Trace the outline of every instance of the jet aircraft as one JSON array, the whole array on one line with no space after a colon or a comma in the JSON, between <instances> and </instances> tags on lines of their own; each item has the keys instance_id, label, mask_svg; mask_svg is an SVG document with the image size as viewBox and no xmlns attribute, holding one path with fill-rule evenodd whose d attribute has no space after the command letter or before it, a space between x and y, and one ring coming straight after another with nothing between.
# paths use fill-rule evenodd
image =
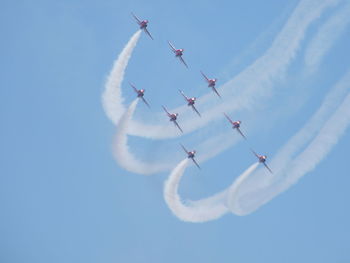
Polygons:
<instances>
[{"instance_id":1,"label":"jet aircraft","mask_svg":"<svg viewBox=\"0 0 350 263\"><path fill-rule=\"evenodd\" d=\"M245 139L247 138L245 136L240 129L240 126L242 122L240 120L236 121L232 121L232 120L225 112L224 114L225 116L231 124L233 129L236 129L238 133L240 133L241 136Z\"/></svg>"},{"instance_id":2,"label":"jet aircraft","mask_svg":"<svg viewBox=\"0 0 350 263\"><path fill-rule=\"evenodd\" d=\"M129 83L130 85L133 89L137 95L138 98L142 99L142 100L150 109L150 106L146 100L145 100L144 96L145 90L143 89L138 90L133 84Z\"/></svg>"},{"instance_id":3,"label":"jet aircraft","mask_svg":"<svg viewBox=\"0 0 350 263\"><path fill-rule=\"evenodd\" d=\"M208 84L208 88L209 86L221 99L221 97L216 88L215 87L217 81L216 77L215 79L210 79L201 71L200 71L202 75Z\"/></svg>"},{"instance_id":4,"label":"jet aircraft","mask_svg":"<svg viewBox=\"0 0 350 263\"><path fill-rule=\"evenodd\" d=\"M142 29L153 41L153 38L149 31L148 32L147 28L149 21L147 20L141 20L133 13L131 13L132 15L135 19L140 27L140 29Z\"/></svg>"},{"instance_id":5,"label":"jet aircraft","mask_svg":"<svg viewBox=\"0 0 350 263\"><path fill-rule=\"evenodd\" d=\"M200 169L200 167L194 158L196 153L196 152L195 150L191 151L187 151L187 149L181 144L180 144L181 146L188 156L189 159L193 159L192 160L196 166Z\"/></svg>"},{"instance_id":6,"label":"jet aircraft","mask_svg":"<svg viewBox=\"0 0 350 263\"><path fill-rule=\"evenodd\" d=\"M193 110L201 117L200 113L198 111L194 105L196 100L196 98L194 97L190 97L192 98L187 97L183 92L184 91L179 90L179 91L184 98L187 102L187 105L192 107Z\"/></svg>"},{"instance_id":7,"label":"jet aircraft","mask_svg":"<svg viewBox=\"0 0 350 263\"><path fill-rule=\"evenodd\" d=\"M185 49L176 49L173 44L169 41L168 42L168 43L172 50L175 54L175 57L178 57L183 64L188 68L188 66L182 57L184 50Z\"/></svg>"},{"instance_id":8,"label":"jet aircraft","mask_svg":"<svg viewBox=\"0 0 350 263\"><path fill-rule=\"evenodd\" d=\"M257 154L254 150L251 149L251 150L256 157L258 158L259 162L263 164L269 171L272 174L273 173L271 169L267 166L266 162L267 156L265 155L261 155Z\"/></svg>"},{"instance_id":9,"label":"jet aircraft","mask_svg":"<svg viewBox=\"0 0 350 263\"><path fill-rule=\"evenodd\" d=\"M173 122L175 126L177 126L179 130L183 133L183 131L177 122L178 113L169 113L167 109L163 106L162 106L164 110L169 118L169 120Z\"/></svg>"}]
</instances>

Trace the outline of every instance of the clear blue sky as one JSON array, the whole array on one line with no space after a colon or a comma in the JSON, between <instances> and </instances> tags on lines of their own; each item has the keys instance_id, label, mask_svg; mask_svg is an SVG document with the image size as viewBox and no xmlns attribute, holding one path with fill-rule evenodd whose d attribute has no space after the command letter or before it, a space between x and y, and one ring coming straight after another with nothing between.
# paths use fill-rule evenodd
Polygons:
<instances>
[{"instance_id":1,"label":"clear blue sky","mask_svg":"<svg viewBox=\"0 0 350 263\"><path fill-rule=\"evenodd\" d=\"M150 20L149 30L156 40L152 41L142 34L126 73L126 79L146 88L152 105L159 105L164 101L171 107L184 103L177 93L179 87L200 95L206 93L199 69L217 76L223 83L233 77L265 52L299 2L295 0L233 1L96 1L4 0L2 4L0 20L1 80L0 96L1 100L0 205L0 262L13 263L104 262L234 262L261 263L327 262L350 263L349 169L347 164L350 145L350 135L348 130L326 159L296 185L251 215L240 217L229 214L215 221L201 224L184 223L176 218L167 207L162 196L162 187L168 173L147 177L126 172L117 166L111 154L111 143L115 128L105 115L101 105L101 95L106 77L115 59L137 27L130 15L130 11ZM288 97L291 93L290 101L305 102L296 110L286 109L288 119L274 121L274 129L257 129L251 141L260 152L272 155L303 125L316 109L329 89L349 68L350 26L345 30L324 58L318 70L310 77L303 72L306 46L320 27L339 9L328 9L311 27L280 85L284 87L281 97ZM180 194L185 198L198 199L215 193L228 186L239 173L255 160L244 146L240 144L202 165L201 171L190 168L181 184ZM178 47L185 48L185 59L193 70L188 71L174 59L165 41L169 39ZM277 106L284 111L277 99L266 106L264 113L273 113ZM128 103L135 95L124 85ZM166 142L147 142L148 149ZM306 88L296 92L298 85ZM262 114L260 121L269 116Z\"/></svg>"}]
</instances>

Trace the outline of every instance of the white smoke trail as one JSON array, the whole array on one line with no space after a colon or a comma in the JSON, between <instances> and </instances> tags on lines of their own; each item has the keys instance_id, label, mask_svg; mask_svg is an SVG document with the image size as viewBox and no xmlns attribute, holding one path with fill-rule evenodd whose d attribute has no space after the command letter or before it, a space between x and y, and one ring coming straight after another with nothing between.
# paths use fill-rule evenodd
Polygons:
<instances>
[{"instance_id":1,"label":"white smoke trail","mask_svg":"<svg viewBox=\"0 0 350 263\"><path fill-rule=\"evenodd\" d=\"M128 143L128 136L127 132L130 121L135 110L138 99L135 99L120 119L119 123L117 125L117 130L114 136L113 149L113 154L118 164L125 169L132 172L145 175L149 175L171 170L174 166L173 162L165 163L163 161L145 162L137 159L129 148ZM240 139L243 140L238 136L232 136L232 131L231 131L210 138L203 142L197 149L200 152L204 152L198 157L197 161L204 162L212 158L229 147ZM169 151L167 154L170 156ZM206 149L212 149L209 151Z\"/></svg>"},{"instance_id":2,"label":"white smoke trail","mask_svg":"<svg viewBox=\"0 0 350 263\"><path fill-rule=\"evenodd\" d=\"M302 157L295 156L312 138L319 137L321 133L327 128L326 120L331 118L332 113L336 112L333 116L339 115L337 108L342 102L350 88L350 70L344 76L330 91L327 95L319 108L313 116L307 122L304 127L297 132L276 155L270 164L276 173L272 176L266 176L266 170L261 168L257 173L251 175L250 178L243 178L240 182L240 186L230 190L228 203L231 210L238 215L243 215L251 213L270 200L290 187L296 179L304 175L308 171L300 172L298 176L291 176L295 179L290 181L289 176L292 170L303 166L303 162L308 163L304 156ZM314 139L320 146L322 141ZM335 133L334 136L341 136ZM333 123L333 125L337 126L337 123ZM299 163L294 162L299 159ZM338 109L341 109L341 105Z\"/></svg>"},{"instance_id":3,"label":"white smoke trail","mask_svg":"<svg viewBox=\"0 0 350 263\"><path fill-rule=\"evenodd\" d=\"M285 145L277 156L271 163L276 171L274 175L267 175L264 166L257 173L253 174L259 163L256 163L251 166L241 175L237 178L229 188L215 195L208 198L196 201L188 201L186 205L182 203L177 191L180 180L187 165L187 160L182 161L172 172L165 184L164 192L164 196L169 207L176 216L185 221L194 222L203 222L216 219L225 214L228 209L232 212L238 215L246 215L254 211L294 184L304 175L314 169L319 162L325 157L338 140L350 123L350 92L342 102L342 99L349 88L350 72L348 72L329 93L324 100L321 106L308 123ZM304 151L293 159L293 155L305 145L312 137L315 137Z\"/></svg>"},{"instance_id":4,"label":"white smoke trail","mask_svg":"<svg viewBox=\"0 0 350 263\"><path fill-rule=\"evenodd\" d=\"M305 52L305 63L310 71L315 71L318 67L321 61L325 54L337 40L341 35L350 22L350 4L348 1L344 6L338 11L323 25L319 29L316 35L311 42L307 48Z\"/></svg>"},{"instance_id":5,"label":"white smoke trail","mask_svg":"<svg viewBox=\"0 0 350 263\"><path fill-rule=\"evenodd\" d=\"M322 124L336 108L340 104L342 99L347 93L349 89L350 77L350 71L329 91L318 111L314 115L307 123L304 128L299 131L288 143L289 147L284 147L271 162L275 170L285 169L287 163L292 159L293 155L305 145L318 131L322 126ZM132 155L127 144L127 124L129 123L134 110L125 113L126 117L119 123L123 124L119 128L115 138L114 148L115 156L121 166L130 171L141 174L150 174L168 170L173 166L170 162L166 164L162 162L157 163L155 162L149 164L144 162L138 161L137 158ZM234 137L231 129L229 131L210 138L202 142L196 149L203 154L199 155L197 160L201 163L207 161L242 139L238 135ZM120 137L120 141L116 139ZM147 172L145 168L149 169Z\"/></svg>"},{"instance_id":6,"label":"white smoke trail","mask_svg":"<svg viewBox=\"0 0 350 263\"><path fill-rule=\"evenodd\" d=\"M297 132L278 153L276 158L271 162L278 170L283 169L280 167L285 167L286 163L299 151L314 137L322 127L324 123L337 108L342 102L344 98L350 90L350 71L348 71L327 94L318 110L315 113L307 122L302 129Z\"/></svg>"},{"instance_id":7,"label":"white smoke trail","mask_svg":"<svg viewBox=\"0 0 350 263\"><path fill-rule=\"evenodd\" d=\"M330 119L328 119L325 123L323 127L317 136L303 152L295 159L291 165L292 167L287 176L286 186L282 190L287 188L290 184L294 184L299 180L301 176L308 172L312 171L326 156L332 148L339 140L346 130L350 122L350 94L348 94L344 100L344 101Z\"/></svg>"},{"instance_id":8,"label":"white smoke trail","mask_svg":"<svg viewBox=\"0 0 350 263\"><path fill-rule=\"evenodd\" d=\"M210 206L212 206L210 207L217 206L223 204L225 204L226 207L230 207L229 201L233 199L228 197L228 195L231 192L233 192L240 187L241 182L245 181L251 174L255 171L259 164L259 162L253 164L247 169L237 178L236 178L230 186L224 190L214 195L207 198L195 201L188 200L190 201L187 202L193 206L201 207ZM234 205L234 209L233 209L235 213L239 214L240 208Z\"/></svg>"},{"instance_id":9,"label":"white smoke trail","mask_svg":"<svg viewBox=\"0 0 350 263\"><path fill-rule=\"evenodd\" d=\"M201 108L209 110L203 112L204 118L194 118L189 115L183 114L188 108L185 106L172 110L180 113L180 120L181 124L184 128L186 134L206 125L210 122L217 118L221 118L222 111L229 112L245 108L251 110L258 106L257 99L269 97L273 85L273 81L276 77L281 78L287 67L298 49L307 29L314 20L318 18L325 9L331 6L339 3L339 0L326 0L322 2L314 0L305 0L300 2L282 30L266 53L245 70L230 81L223 85L220 92L226 97L225 102L213 107L213 102L211 93L199 98L197 103ZM140 35L140 30L134 34L116 62L106 84L106 89L103 95L103 102L104 108L109 118L116 124L125 109L121 92L121 84L127 63ZM163 125L155 124L148 124L138 120L132 120L130 127L129 134L144 137L156 139L178 137L180 134L168 123ZM164 122L164 113L158 113L158 123Z\"/></svg>"},{"instance_id":10,"label":"white smoke trail","mask_svg":"<svg viewBox=\"0 0 350 263\"><path fill-rule=\"evenodd\" d=\"M271 166L277 170L276 174L272 176L264 176L261 171L254 174L249 178L241 181L240 187L235 189L232 193L229 193L230 203L230 209L235 213L241 215L245 215L253 212L279 194L283 192L293 185L303 176L314 169L319 162L323 160L345 131L350 123L350 94L348 94L344 100L327 121L318 118L325 114L323 106L315 115L313 119L313 126L321 126L318 133L303 152L293 158L293 154L308 141L309 136L302 137L309 132L314 133L315 127L307 125L281 149L281 157L277 153L277 157L271 162ZM315 123L316 119L320 123ZM239 206L239 210L235 209Z\"/></svg>"},{"instance_id":11,"label":"white smoke trail","mask_svg":"<svg viewBox=\"0 0 350 263\"><path fill-rule=\"evenodd\" d=\"M227 204L231 211L232 212L238 215L239 215L243 214L240 205L239 207L239 203L235 202L236 198L236 195L237 191L240 187L242 182L244 182L247 178L249 176L255 171L259 164L259 162L257 162L249 167L243 174L239 176L229 188L227 198Z\"/></svg>"},{"instance_id":12,"label":"white smoke trail","mask_svg":"<svg viewBox=\"0 0 350 263\"><path fill-rule=\"evenodd\" d=\"M193 118L193 116L188 114L184 114L188 108L184 106L171 110L180 114L179 121L184 130L185 134L193 131L206 125L217 118L222 118L222 112L231 112L244 109L252 110L262 105L264 101L261 99L266 99L271 96L274 80L283 76L287 67L295 56L306 31L313 21L317 19L325 9L338 3L340 0L332 0L318 1L307 0L300 2L282 30L266 53L245 70L220 88L220 93L226 99L219 103L215 102L212 97L212 93L207 94L202 97L198 98L197 104L200 108L205 109L202 114L204 118ZM129 134L144 137L156 139L178 137L179 133L170 125L148 124L141 121L142 120L132 121L130 127ZM157 123L164 122L164 113L159 113Z\"/></svg>"},{"instance_id":13,"label":"white smoke trail","mask_svg":"<svg viewBox=\"0 0 350 263\"><path fill-rule=\"evenodd\" d=\"M157 173L164 171L170 170L172 166L169 164L163 164L147 162L143 162L134 157L130 151L129 151L127 135L127 131L130 120L136 108L139 99L137 97L130 105L129 107L121 117L119 122L117 125L117 131L114 137L113 150L113 154L118 164L123 168L131 172L147 175Z\"/></svg>"},{"instance_id":14,"label":"white smoke trail","mask_svg":"<svg viewBox=\"0 0 350 263\"><path fill-rule=\"evenodd\" d=\"M115 124L125 110L123 104L123 100L121 92L121 84L126 66L133 50L140 36L140 31L137 31L132 37L114 64L114 66L108 78L105 91L103 95L103 102L105 110L109 117L112 118ZM269 62L268 57L274 57L268 54L277 49L278 51L278 46L282 44L278 39L284 39L280 36L285 36L288 28L289 27L293 28L293 25L297 22L293 21L293 16L298 17L297 13L304 13L299 10L311 8L315 3L305 1L299 4L285 27L276 39L274 44L264 56L256 61L247 71L258 72L259 66L256 65L263 64L261 61ZM202 162L216 155L234 144L235 142L230 135L226 135L224 141L221 134L215 138L209 139L207 144L218 139L222 142L225 141L224 147L215 147L216 151L202 151L209 153L206 156L202 155L200 161ZM141 127L136 128L142 130L142 134L146 134L150 130L149 127L158 127L159 131L158 138L165 137L174 137L178 135L177 131L173 126L168 124L165 129L164 125ZM325 1L323 8L322 5L316 7L323 9L328 5L334 5L339 1ZM318 17L316 16L322 11L317 9L313 12L314 19ZM153 164L153 166L162 167L166 167L165 165L157 164L159 165ZM154 171L158 172L160 169L153 169L149 173ZM138 168L132 168L135 173ZM129 157L132 157L131 153L129 152ZM124 147L124 149L128 149L128 147ZM244 72L239 75L244 75ZM128 166L126 163L124 167ZM127 169L130 170L131 166ZM218 114L219 117L222 114ZM190 122L194 122L191 119Z\"/></svg>"},{"instance_id":15,"label":"white smoke trail","mask_svg":"<svg viewBox=\"0 0 350 263\"><path fill-rule=\"evenodd\" d=\"M127 66L128 62L141 34L141 30L138 30L131 38L118 57L118 58L114 63L113 67L107 79L104 92L102 95L102 101L103 107L109 119L116 125L121 117L125 110L125 106L123 105L124 99L122 95L121 86L124 77L124 73Z\"/></svg>"},{"instance_id":16,"label":"white smoke trail","mask_svg":"<svg viewBox=\"0 0 350 263\"><path fill-rule=\"evenodd\" d=\"M171 210L182 220L193 222L203 222L218 218L228 211L227 204L234 214L245 215L251 213L283 191L287 189L306 173L310 171L323 159L345 130L349 123L349 106L350 101L349 94L342 104L325 124L332 125L331 121L337 121L338 124L329 129L324 125L316 137L300 155L293 159L293 155L303 147L310 138L314 137L320 124L306 125L313 132L303 137L297 136L297 144L287 144L272 162L274 168L278 167L274 176L261 175L261 168L257 173L252 174L257 165L255 164L248 168L246 172L239 177L228 190L208 198L183 204L177 192L179 182L188 164L188 159L181 162L172 172L165 184L164 197ZM327 0L322 2L309 0L301 2L295 10L285 26L277 37L269 50L251 66L223 86L219 92L228 100L212 108L211 94L207 94L198 100L198 105L209 110L202 113L207 117L193 119L187 114L180 124L186 132L190 132L206 125L211 121L220 116L223 111L230 112L241 109L251 110L257 105L270 96L275 78L283 76L288 65L294 57L307 30L311 23L320 16L324 9L339 2L338 0ZM158 138L178 137L179 133L169 125L150 125L137 121L131 121L131 117L136 107L137 101L133 101L126 113L121 92L121 84L127 63L140 35L139 30L133 36L118 58L108 79L103 97L104 108L109 118L116 124L120 120L115 138L115 144L114 154L119 164L124 168L130 171L143 174L155 173L169 169L169 165L149 164L137 160L128 150L127 141L127 133L143 137ZM317 62L317 57L323 56L326 50L314 54L312 59ZM173 111L181 113L188 107L181 107ZM321 115L317 119L323 123L327 114ZM299 133L306 135L306 131L302 129ZM327 111L331 108L326 105ZM257 99L261 100L258 104ZM345 117L341 118L342 113Z\"/></svg>"},{"instance_id":17,"label":"white smoke trail","mask_svg":"<svg viewBox=\"0 0 350 263\"><path fill-rule=\"evenodd\" d=\"M164 188L164 198L168 206L174 214L180 219L184 221L191 222L196 222L196 223L209 221L217 219L223 215L228 212L226 204L226 190L207 198L195 201L188 200L185 204L182 202L178 192L179 183L183 175L185 170L188 165L189 159L185 159L178 164L173 170L165 183ZM234 182L232 188L239 184L239 180L241 180L249 176L257 167L259 163L255 163L248 168L239 178L239 179Z\"/></svg>"},{"instance_id":18,"label":"white smoke trail","mask_svg":"<svg viewBox=\"0 0 350 263\"><path fill-rule=\"evenodd\" d=\"M173 169L169 177L166 181L164 187L164 198L168 206L174 214L180 219L184 221L191 222L203 222L216 219L220 217L224 214L228 212L227 208L224 204L220 203L216 203L214 200L215 205L212 204L211 200L206 199L204 205L194 206L192 202L187 205L182 202L180 197L178 193L178 188L179 182L184 173L185 170L189 163L189 159L184 159ZM216 195L215 197L211 199L216 199Z\"/></svg>"},{"instance_id":19,"label":"white smoke trail","mask_svg":"<svg viewBox=\"0 0 350 263\"><path fill-rule=\"evenodd\" d=\"M206 199L195 201L191 201L186 205L182 203L178 191L179 182L189 161L184 159L172 172L165 184L164 193L164 197L169 207L176 216L183 221L194 222L204 222L217 219L227 212L226 202L230 211L238 215L246 215L251 213L294 184L304 175L308 172L312 171L317 165L326 156L342 135L350 123L350 94L348 94L342 103L328 121L325 122L323 127L319 133L304 151L289 165L290 171L286 172L285 177L277 181L275 176L266 175L260 174L261 180L248 180L257 167L259 163L256 163L249 167L227 190ZM277 177L282 175L277 173ZM248 184L244 185L247 180Z\"/></svg>"}]
</instances>

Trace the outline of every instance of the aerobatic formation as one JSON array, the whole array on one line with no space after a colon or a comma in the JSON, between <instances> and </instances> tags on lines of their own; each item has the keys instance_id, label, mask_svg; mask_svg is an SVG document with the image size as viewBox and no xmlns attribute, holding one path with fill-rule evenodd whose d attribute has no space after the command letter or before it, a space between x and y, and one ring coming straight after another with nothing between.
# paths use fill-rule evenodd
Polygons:
<instances>
[{"instance_id":1,"label":"aerobatic formation","mask_svg":"<svg viewBox=\"0 0 350 263\"><path fill-rule=\"evenodd\" d=\"M137 99L141 99L148 108L156 108L145 99L145 88L138 89L133 83L129 83L137 98L128 107L124 105L121 87L126 67L142 31L154 40L148 29L149 21L140 19L132 13L140 29L134 34L117 59L107 80L106 87L102 97L103 105L107 115L118 127L113 144L114 155L120 166L129 171L142 174L152 174L172 170L164 185L164 198L169 208L179 219L190 222L204 222L216 219L229 212L239 215L246 215L254 211L294 184L305 174L311 171L328 153L345 131L350 122L350 95L349 91L350 69L334 86L325 97L319 108L303 127L283 146L268 164L266 155L260 155L248 145L249 131L246 126L242 127L242 121L231 119L235 112L245 107L252 109L260 104L258 99L262 99L275 88L271 79L284 77L287 66L294 57L309 26L328 8L339 4L341 0L301 0L292 13L270 48L246 70L218 88L216 78L210 78L200 70L200 73L212 91L201 97L188 97L183 90L179 90L179 96L182 96L186 104L176 109L169 109L162 104L162 114L157 114L159 121L158 125L132 119L137 103ZM200 163L210 159L242 139L247 145L247 151L257 158L257 162L249 166L229 187L218 193L200 200L183 202L178 193L178 186L186 168L191 162L201 170ZM227 119L234 132L230 131L210 137L197 146L202 149L197 157L196 150L188 150L180 142L180 146L186 154L186 158L177 164L171 163L145 162L138 159L131 153L127 138L128 134L153 139L162 139L179 137L204 127L217 118ZM183 58L184 49L178 49L168 40L169 48L186 68L191 69ZM314 71L328 50L324 48L310 59ZM327 34L332 23L338 28L336 23L340 21L326 23L325 27L320 27L319 34ZM339 28L328 41L328 49L342 32ZM343 17L350 17L350 2L340 11ZM244 89L231 92L232 87L245 83ZM189 106L194 114L182 114ZM172 127L168 127L165 116L173 123ZM205 105L214 103L214 107L208 109ZM314 41L325 39L317 35ZM264 92L257 92L260 87L264 87ZM260 163L263 169L258 169ZM309 46L316 46L314 42ZM253 102L250 97L256 98Z\"/></svg>"},{"instance_id":2,"label":"aerobatic formation","mask_svg":"<svg viewBox=\"0 0 350 263\"><path fill-rule=\"evenodd\" d=\"M183 133L183 130L178 122L179 113L170 113L165 106L162 105L162 107L169 119L169 121L173 122L180 132ZM211 88L216 95L220 98L222 98L215 87L217 82L217 78L209 79L201 70L200 72L207 83L209 88ZM188 68L188 66L182 57L183 55L184 49L176 49L172 43L169 40L168 43L171 49L184 65ZM140 26L140 29L144 30L146 34L150 36L153 41L153 38L146 28L149 22L148 20L140 20L133 12L132 15ZM196 97L188 98L181 89L179 90L181 94L185 99L188 106L191 106L194 111L200 116L201 115L194 105L196 100ZM240 135L247 141L246 135L245 137L240 129L241 121L232 121L230 117L224 113L225 116L230 122L233 125L232 128L237 130ZM134 90L137 95L137 97L142 99L145 104L149 107L151 107L145 99L144 94L145 90L143 89L137 90L135 86L130 83L130 85ZM267 156L265 155L258 155L252 150L254 154L259 160L260 164L261 163L267 168L270 173L273 171L267 166L266 162ZM181 145L185 152L188 153L188 158L192 159L195 165L199 168L200 167L194 158L195 151L188 152L183 145Z\"/></svg>"}]
</instances>

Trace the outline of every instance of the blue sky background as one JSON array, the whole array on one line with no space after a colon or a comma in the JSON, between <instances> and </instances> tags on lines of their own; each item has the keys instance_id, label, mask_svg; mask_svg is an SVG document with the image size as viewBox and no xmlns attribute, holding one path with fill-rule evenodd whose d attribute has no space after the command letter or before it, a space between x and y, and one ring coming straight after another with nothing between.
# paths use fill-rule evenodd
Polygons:
<instances>
[{"instance_id":1,"label":"blue sky background","mask_svg":"<svg viewBox=\"0 0 350 263\"><path fill-rule=\"evenodd\" d=\"M163 199L162 187L168 173L147 177L126 172L117 166L111 154L111 143L115 128L106 117L101 105L101 95L106 77L115 59L137 27L130 15L131 11L150 20L149 30L156 40L152 41L143 33L130 61L125 78L146 89L149 100L156 109L162 102L172 108L184 102L177 92L178 87L197 96L207 93L199 69L218 77L221 84L230 79L263 54L289 17L298 1L179 1L175 2L159 1L21 1L1 1L0 30L1 69L0 110L1 117L0 188L0 261L8 263L73 262L254 262L329 262L350 263L349 243L350 213L348 208L350 179L348 165L350 133L346 133L323 162L296 185L251 215L240 217L230 214L211 222L199 224L185 223L177 219L167 207ZM280 100L272 101L257 120L264 120L272 114L273 129L256 129L250 138L257 151L273 155L307 120L319 106L325 94L349 68L349 27L342 35L324 59L320 68L311 77L305 75L302 69L305 44L317 30L337 9L330 8L309 29L300 51L290 67L286 78L280 81L282 98L289 98L292 106L294 101L306 101L301 107L281 109ZM217 192L229 185L236 176L255 160L242 142L202 165L202 171L190 167L180 185L180 193L184 198L199 199ZM165 40L172 40L176 47L185 47L185 59L191 67L189 71L174 59ZM141 141L145 148L134 150L141 152L168 145L173 141ZM273 120L273 114L276 108L286 111L286 119ZM125 85L124 92L129 103L135 98L133 92ZM137 113L140 117L147 109L140 104ZM143 139L130 138L134 147Z\"/></svg>"}]
</instances>

